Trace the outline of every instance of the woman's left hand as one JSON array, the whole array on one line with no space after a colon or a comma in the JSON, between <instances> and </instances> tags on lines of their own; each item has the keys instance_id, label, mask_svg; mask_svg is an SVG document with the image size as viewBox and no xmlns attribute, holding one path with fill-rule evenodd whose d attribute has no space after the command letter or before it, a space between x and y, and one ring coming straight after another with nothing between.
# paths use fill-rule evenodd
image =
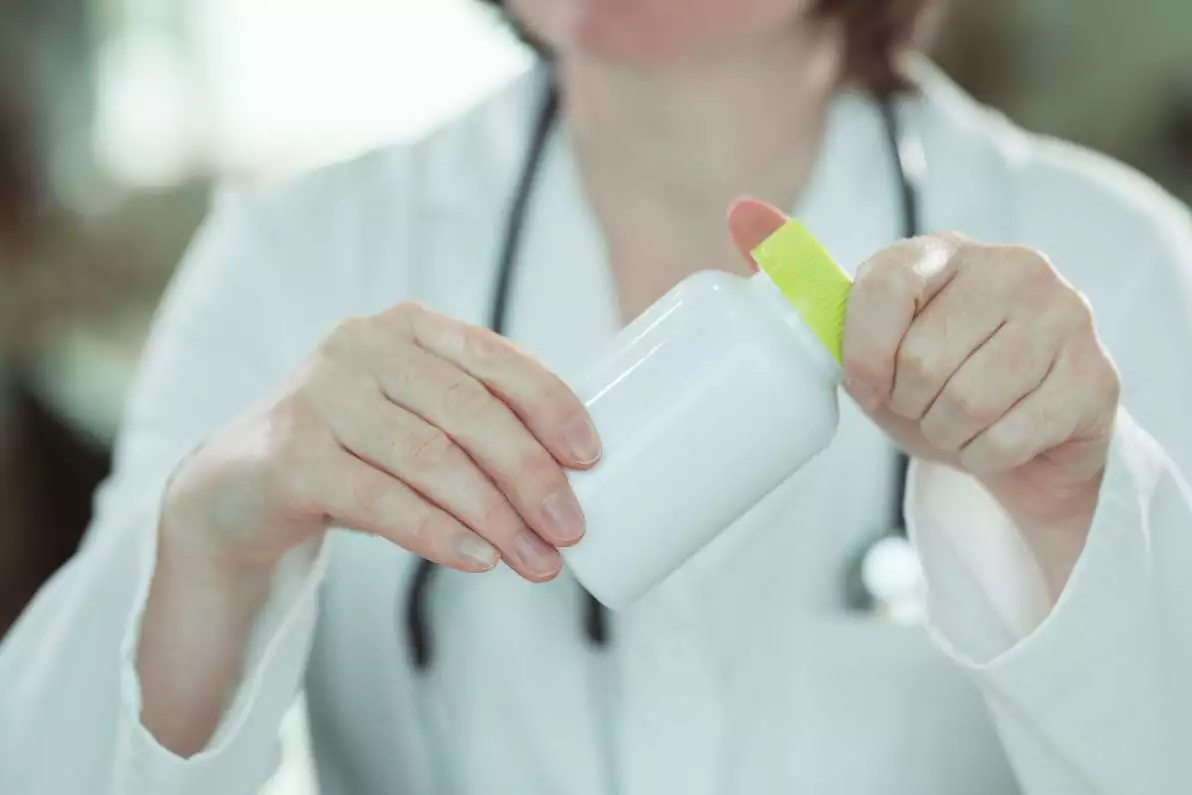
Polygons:
<instances>
[{"instance_id":1,"label":"woman's left hand","mask_svg":"<svg viewBox=\"0 0 1192 795\"><path fill-rule=\"evenodd\" d=\"M1084 544L1097 503L1119 402L1120 382L1114 365L1096 335L1090 304L1058 274L1044 254L1022 247L981 245L952 233L915 238L883 250L859 268L849 302L843 340L844 385L848 392L908 455L951 465L976 477L1009 513L1036 557L1054 597L1062 590ZM786 219L764 204L749 201L736 204L729 221L739 248L758 241Z\"/></svg>"}]
</instances>

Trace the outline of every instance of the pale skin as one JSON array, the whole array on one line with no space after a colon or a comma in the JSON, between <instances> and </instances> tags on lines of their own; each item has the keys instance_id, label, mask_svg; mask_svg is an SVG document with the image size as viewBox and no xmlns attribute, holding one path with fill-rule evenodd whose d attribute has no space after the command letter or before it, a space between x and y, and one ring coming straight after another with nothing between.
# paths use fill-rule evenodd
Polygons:
<instances>
[{"instance_id":1,"label":"pale skin","mask_svg":"<svg viewBox=\"0 0 1192 795\"><path fill-rule=\"evenodd\" d=\"M982 245L953 233L920 237L889 247L860 266L848 306L842 347L845 389L900 448L916 458L943 463L975 476L1007 512L1034 555L1052 597L1058 597L1084 545L1097 502L1120 397L1118 373L1095 333L1091 307L1040 252L1020 247ZM745 252L785 221L780 211L756 201L744 201L735 205L729 218L739 245Z\"/></svg>"},{"instance_id":2,"label":"pale skin","mask_svg":"<svg viewBox=\"0 0 1192 795\"><path fill-rule=\"evenodd\" d=\"M248 635L280 556L302 544L318 544L329 526L367 532L450 568L478 574L506 564L534 583L557 577L561 564L557 549L580 541L585 527L564 471L594 465L602 451L580 401L541 364L503 339L414 305L403 304L376 316L345 321L275 396L218 431L177 469L167 493L159 528L159 551L137 657L145 725L164 746L185 757L205 748L240 677ZM681 279L707 265L748 273L747 251L784 220L762 200L734 204L725 234L724 208L745 193L788 207L798 194L817 153L825 107L837 82L839 33L829 24L807 22L805 0L515 0L514 12L555 50L567 117L586 194L605 235L623 316L633 317ZM894 245L861 266L850 303L844 339L845 388L893 440L915 457L946 463L977 476L1015 522L1038 561L1053 595L1059 593L1078 557L1094 512L1118 404L1118 376L1094 332L1090 308L1040 253L940 235Z\"/></svg>"}]
</instances>

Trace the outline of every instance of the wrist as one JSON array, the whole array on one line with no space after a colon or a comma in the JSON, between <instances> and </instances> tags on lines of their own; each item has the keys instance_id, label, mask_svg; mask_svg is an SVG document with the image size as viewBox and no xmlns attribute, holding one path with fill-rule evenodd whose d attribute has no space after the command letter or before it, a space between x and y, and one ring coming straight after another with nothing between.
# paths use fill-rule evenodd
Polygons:
<instances>
[{"instance_id":1,"label":"wrist","mask_svg":"<svg viewBox=\"0 0 1192 795\"><path fill-rule=\"evenodd\" d=\"M1062 492L1048 498L1019 501L1001 496L996 488L990 489L1016 527L1037 564L1053 603L1059 598L1084 549L1096 511L1104 474L1103 469L1084 482L1064 488Z\"/></svg>"},{"instance_id":2,"label":"wrist","mask_svg":"<svg viewBox=\"0 0 1192 795\"><path fill-rule=\"evenodd\" d=\"M202 751L216 731L243 673L251 629L268 600L272 585L272 570L235 568L225 565L197 516L176 509L168 493L157 526L156 558L142 623L135 664L142 688L142 723L162 746L185 758Z\"/></svg>"},{"instance_id":3,"label":"wrist","mask_svg":"<svg viewBox=\"0 0 1192 795\"><path fill-rule=\"evenodd\" d=\"M267 595L276 561L256 561L248 564L222 541L222 536L197 512L185 509L185 501L171 489L167 493L159 519L156 564L159 577L165 573L171 580L184 584L187 589L210 594L223 594L241 601L263 601Z\"/></svg>"}]
</instances>

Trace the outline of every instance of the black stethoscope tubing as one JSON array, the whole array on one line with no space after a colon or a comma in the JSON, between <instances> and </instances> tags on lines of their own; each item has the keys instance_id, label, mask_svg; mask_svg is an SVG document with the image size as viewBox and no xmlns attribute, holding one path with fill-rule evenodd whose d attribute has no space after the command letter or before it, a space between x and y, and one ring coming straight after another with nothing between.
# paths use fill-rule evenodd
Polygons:
<instances>
[{"instance_id":1,"label":"black stethoscope tubing","mask_svg":"<svg viewBox=\"0 0 1192 795\"><path fill-rule=\"evenodd\" d=\"M559 96L556 85L551 80L538 112L506 219L488 325L495 333L502 334L506 331L509 300L526 224L527 212L541 168L548 142L558 116ZM914 169L907 161L911 151L892 98L884 95L876 97L896 178L902 235L906 238L918 236L921 228L919 183L923 169ZM426 670L431 664L431 649L428 602L430 591L438 566L421 558L408 587L403 631L415 670ZM605 647L609 641L609 621L606 609L590 594L585 594L583 623L585 635L595 648ZM905 492L908 458L898 452L896 514L891 535L905 533L901 506ZM850 607L866 607L866 596L857 589L861 559L851 562L846 577L845 598Z\"/></svg>"}]
</instances>

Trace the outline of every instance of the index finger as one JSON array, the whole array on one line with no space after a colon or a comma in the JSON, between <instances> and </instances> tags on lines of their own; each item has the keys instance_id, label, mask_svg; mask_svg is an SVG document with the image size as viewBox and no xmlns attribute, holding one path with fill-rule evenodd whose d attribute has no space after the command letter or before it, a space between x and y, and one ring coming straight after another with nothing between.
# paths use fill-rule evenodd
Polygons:
<instances>
[{"instance_id":1,"label":"index finger","mask_svg":"<svg viewBox=\"0 0 1192 795\"><path fill-rule=\"evenodd\" d=\"M601 456L601 444L596 430L583 403L562 380L542 364L508 340L487 329L469 325L451 318L428 311L420 313L412 325L415 342L430 352L452 363L478 380L511 409L543 446L565 467L586 468L595 464Z\"/></svg>"},{"instance_id":2,"label":"index finger","mask_svg":"<svg viewBox=\"0 0 1192 795\"><path fill-rule=\"evenodd\" d=\"M863 264L858 270L847 306L842 346L843 367L846 386L862 403L883 404L891 397L896 374L896 363L899 346L916 316L955 275L957 265L955 256L962 242L958 236L945 235L913 238L885 249Z\"/></svg>"}]
</instances>

